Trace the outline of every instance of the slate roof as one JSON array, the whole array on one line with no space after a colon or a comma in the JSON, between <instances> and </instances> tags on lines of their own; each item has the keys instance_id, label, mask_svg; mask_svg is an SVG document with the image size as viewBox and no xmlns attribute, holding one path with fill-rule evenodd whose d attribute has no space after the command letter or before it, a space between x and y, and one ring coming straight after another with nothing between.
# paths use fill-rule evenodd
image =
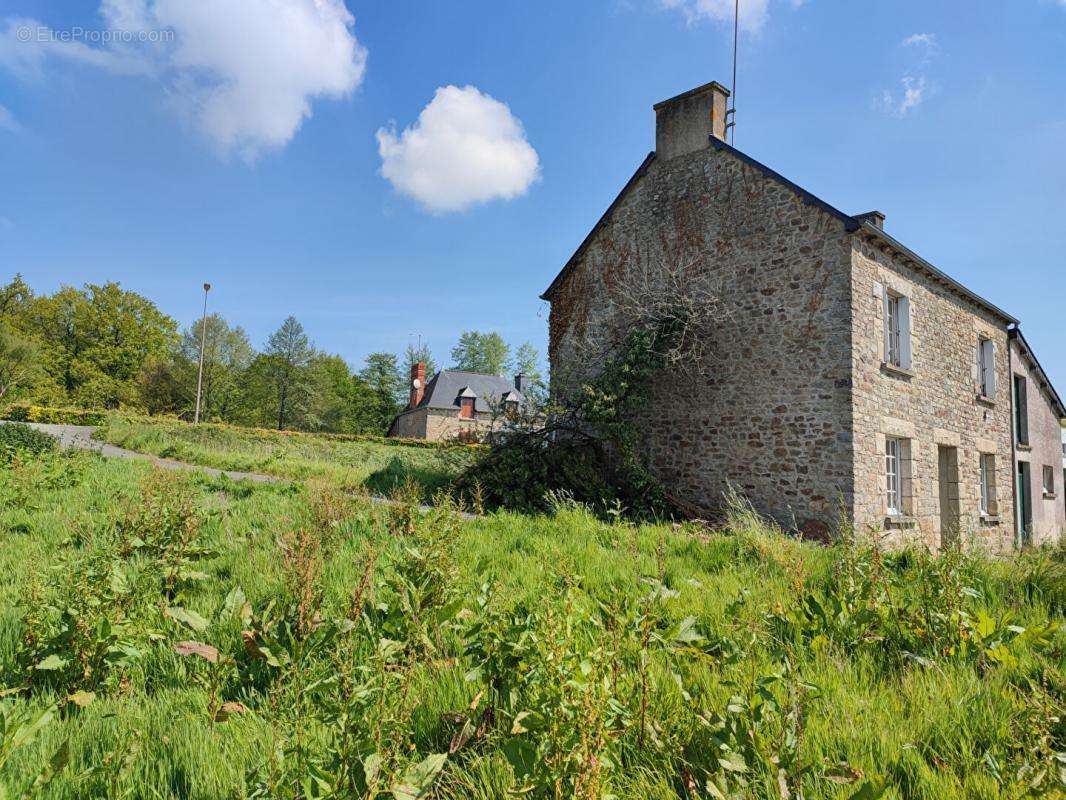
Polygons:
<instances>
[{"instance_id":1,"label":"slate roof","mask_svg":"<svg viewBox=\"0 0 1066 800\"><path fill-rule=\"evenodd\" d=\"M524 400L523 395L515 389L513 380L507 377L454 370L440 370L428 383L422 400L417 407L421 408L425 407L437 409L459 409L459 395L465 391L472 392L475 396L475 412L489 412L500 403L502 397L509 392L515 395L514 399L520 402Z\"/></svg>"},{"instance_id":2,"label":"slate roof","mask_svg":"<svg viewBox=\"0 0 1066 800\"><path fill-rule=\"evenodd\" d=\"M881 245L897 252L900 256L967 299L1010 324L1018 325L1017 319L970 290L910 250L872 223L866 214L852 216L836 208L755 159L714 136L709 136L709 141L715 149L727 152L758 170L767 177L783 185L803 199L804 203L818 207L841 222L848 232L861 231L867 235L878 240ZM645 158L636 171L575 251L563 268L540 298L550 302L552 294L562 280L581 259L598 229L606 223L617 206L644 174L656 157L654 150Z\"/></svg>"},{"instance_id":3,"label":"slate roof","mask_svg":"<svg viewBox=\"0 0 1066 800\"><path fill-rule=\"evenodd\" d=\"M1023 355L1030 359L1034 370L1040 382L1040 388L1044 389L1050 397L1053 408L1060 420L1066 420L1066 406L1037 359L1035 353L1026 340L1019 328L1015 327L1010 329L1009 334L1011 338L1017 340Z\"/></svg>"}]
</instances>

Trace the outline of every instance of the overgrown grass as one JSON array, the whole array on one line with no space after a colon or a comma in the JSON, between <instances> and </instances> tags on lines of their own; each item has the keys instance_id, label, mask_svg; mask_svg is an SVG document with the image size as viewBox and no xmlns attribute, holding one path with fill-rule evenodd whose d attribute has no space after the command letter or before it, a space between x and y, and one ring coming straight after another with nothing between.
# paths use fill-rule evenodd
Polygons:
<instances>
[{"instance_id":1,"label":"overgrown grass","mask_svg":"<svg viewBox=\"0 0 1066 800\"><path fill-rule=\"evenodd\" d=\"M559 503L550 517L497 514L464 523L445 502L430 513L371 505L329 481L302 485L253 485L152 471L147 465L66 453L16 461L0 470L0 746L0 782L10 797L32 792L46 798L165 797L620 798L1009 798L1053 795L1063 787L1064 592L1062 552L1039 552L1006 563L959 555L935 559L915 551L886 556L852 541L825 549L787 539L737 507L727 530L603 523L577 505Z\"/></svg>"},{"instance_id":2,"label":"overgrown grass","mask_svg":"<svg viewBox=\"0 0 1066 800\"><path fill-rule=\"evenodd\" d=\"M212 424L195 425L162 418L133 418L110 414L96 434L99 439L125 448L200 465L235 471L254 472L296 479L324 477L344 486L364 486L373 492L386 493L410 479L421 487L425 500L450 483L473 457L473 448L466 446L376 438L273 431Z\"/></svg>"}]
</instances>

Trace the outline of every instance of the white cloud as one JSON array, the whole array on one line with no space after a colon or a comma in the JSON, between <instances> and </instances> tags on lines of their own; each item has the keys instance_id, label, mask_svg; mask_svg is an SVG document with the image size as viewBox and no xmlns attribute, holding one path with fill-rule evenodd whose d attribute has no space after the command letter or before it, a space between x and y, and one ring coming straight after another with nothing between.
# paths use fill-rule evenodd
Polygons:
<instances>
[{"instance_id":1,"label":"white cloud","mask_svg":"<svg viewBox=\"0 0 1066 800\"><path fill-rule=\"evenodd\" d=\"M432 100L421 112L415 124L398 134L394 125L377 130L377 138L382 164L381 173L400 193L413 198L430 211L437 213L463 210L473 205L496 199L510 199L525 194L539 175L539 161L537 153L527 140L521 123L505 104L470 86L462 88L450 85L437 89Z\"/></svg>"},{"instance_id":2,"label":"white cloud","mask_svg":"<svg viewBox=\"0 0 1066 800\"><path fill-rule=\"evenodd\" d=\"M908 52L904 75L900 78L899 87L895 90L883 90L875 103L879 109L898 117L904 117L918 109L932 94L933 85L926 75L928 69L938 54L938 43L935 33L914 33L904 38L899 45Z\"/></svg>"},{"instance_id":3,"label":"white cloud","mask_svg":"<svg viewBox=\"0 0 1066 800\"><path fill-rule=\"evenodd\" d=\"M879 103L881 109L899 117L905 116L919 107L929 95L929 88L927 80L924 76L908 76L903 77L900 82L900 91L896 93L886 90L882 93Z\"/></svg>"},{"instance_id":4,"label":"white cloud","mask_svg":"<svg viewBox=\"0 0 1066 800\"><path fill-rule=\"evenodd\" d=\"M9 110L0 104L0 129L14 133L21 133L22 127Z\"/></svg>"},{"instance_id":5,"label":"white cloud","mask_svg":"<svg viewBox=\"0 0 1066 800\"><path fill-rule=\"evenodd\" d=\"M658 0L662 8L679 11L690 25L706 20L732 24L736 8L734 0ZM739 15L741 28L750 32L755 32L761 29L768 18L769 0L746 0L740 3ZM803 0L791 0L791 5L795 8L803 4Z\"/></svg>"},{"instance_id":6,"label":"white cloud","mask_svg":"<svg viewBox=\"0 0 1066 800\"><path fill-rule=\"evenodd\" d=\"M936 48L937 43L935 34L927 33L915 33L902 40L902 45L906 47L922 47L932 49Z\"/></svg>"},{"instance_id":7,"label":"white cloud","mask_svg":"<svg viewBox=\"0 0 1066 800\"><path fill-rule=\"evenodd\" d=\"M179 111L224 154L237 153L248 161L287 144L312 112L312 100L323 97L339 98L348 95L362 83L367 53L353 33L354 19L341 0L103 0L99 11L111 32L125 32L126 37L95 46L81 41L40 41L36 31L44 28L33 21L9 19L6 33L0 37L0 64L21 75L40 75L45 60L55 58L96 66L112 72L152 75L159 83L169 103ZM35 32L33 41L25 41L23 31L29 25ZM128 35L163 31L165 37Z\"/></svg>"},{"instance_id":8,"label":"white cloud","mask_svg":"<svg viewBox=\"0 0 1066 800\"><path fill-rule=\"evenodd\" d=\"M153 65L145 56L127 49L94 47L64 31L56 31L31 18L13 17L6 20L6 25L0 33L0 65L24 80L38 80L43 78L43 68L47 60L51 58L103 69L116 74L133 75L150 73Z\"/></svg>"}]
</instances>

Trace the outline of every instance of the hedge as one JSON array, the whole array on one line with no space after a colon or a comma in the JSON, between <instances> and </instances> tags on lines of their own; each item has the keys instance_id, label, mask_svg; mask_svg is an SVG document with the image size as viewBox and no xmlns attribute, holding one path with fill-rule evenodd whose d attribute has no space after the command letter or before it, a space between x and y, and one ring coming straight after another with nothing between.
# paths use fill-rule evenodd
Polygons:
<instances>
[{"instance_id":1,"label":"hedge","mask_svg":"<svg viewBox=\"0 0 1066 800\"><path fill-rule=\"evenodd\" d=\"M106 412L71 408L55 408L23 404L16 404L7 408L0 417L11 421L50 424L60 424L94 426L102 425L105 421Z\"/></svg>"},{"instance_id":2,"label":"hedge","mask_svg":"<svg viewBox=\"0 0 1066 800\"><path fill-rule=\"evenodd\" d=\"M10 423L0 425L0 463L10 462L15 456L22 453L36 455L54 450L56 446L55 440L50 435L22 424Z\"/></svg>"}]
</instances>

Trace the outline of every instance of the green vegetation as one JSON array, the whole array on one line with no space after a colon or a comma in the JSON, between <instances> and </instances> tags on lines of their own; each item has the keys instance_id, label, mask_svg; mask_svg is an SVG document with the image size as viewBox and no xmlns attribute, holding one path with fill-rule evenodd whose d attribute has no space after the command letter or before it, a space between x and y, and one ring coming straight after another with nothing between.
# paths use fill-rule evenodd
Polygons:
<instances>
[{"instance_id":1,"label":"green vegetation","mask_svg":"<svg viewBox=\"0 0 1066 800\"><path fill-rule=\"evenodd\" d=\"M394 352L370 353L356 371L342 357L317 349L298 319L289 315L257 352L244 329L213 313L179 331L177 322L162 312L152 301L115 283L62 288L52 295L36 294L19 275L0 287L0 405L110 409L194 419L201 345L204 353L200 420L257 427L363 435L383 435L408 398L410 364L420 359L436 370L427 346L408 346L402 367ZM510 357L510 347L495 333L466 332L458 351L465 367L501 372ZM536 378L538 353L528 342L515 350L514 369Z\"/></svg>"},{"instance_id":2,"label":"green vegetation","mask_svg":"<svg viewBox=\"0 0 1066 800\"><path fill-rule=\"evenodd\" d=\"M0 473L0 797L530 798L1023 798L1061 794L1065 754L1066 567L1062 551L1026 553L1007 563L953 552L937 559L916 550L887 555L854 540L823 549L788 539L736 503L724 530L602 522L574 503L557 502L547 516L499 514L464 522L446 502L424 516L410 505L375 506L328 483L255 485L153 471L144 463L109 461L85 453L18 457Z\"/></svg>"},{"instance_id":3,"label":"green vegetation","mask_svg":"<svg viewBox=\"0 0 1066 800\"><path fill-rule=\"evenodd\" d=\"M326 477L346 487L363 487L375 493L386 493L406 482L417 484L422 498L428 501L438 489L445 488L474 457L477 448L456 444L369 437L283 432L213 424L192 425L177 420L157 418L133 418L111 413L96 434L97 438L124 448L199 465L234 471L255 472L295 479Z\"/></svg>"},{"instance_id":4,"label":"green vegetation","mask_svg":"<svg viewBox=\"0 0 1066 800\"><path fill-rule=\"evenodd\" d=\"M0 424L0 463L7 463L19 456L34 456L54 450L56 446L55 440L50 436L26 425L20 424Z\"/></svg>"},{"instance_id":5,"label":"green vegetation","mask_svg":"<svg viewBox=\"0 0 1066 800\"><path fill-rule=\"evenodd\" d=\"M94 411L72 408L56 408L32 405L27 403L19 403L9 406L3 413L3 418L12 421L51 424L93 426L102 425L107 418L106 412Z\"/></svg>"}]
</instances>

